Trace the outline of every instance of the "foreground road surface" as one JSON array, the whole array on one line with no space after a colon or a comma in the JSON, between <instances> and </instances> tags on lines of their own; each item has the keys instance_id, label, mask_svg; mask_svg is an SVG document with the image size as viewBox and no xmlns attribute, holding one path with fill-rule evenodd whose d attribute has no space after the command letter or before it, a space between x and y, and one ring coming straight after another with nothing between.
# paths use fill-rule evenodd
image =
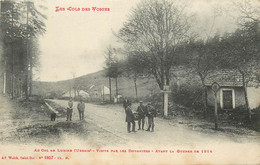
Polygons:
<instances>
[{"instance_id":1,"label":"foreground road surface","mask_svg":"<svg viewBox=\"0 0 260 165\"><path fill-rule=\"evenodd\" d=\"M257 133L255 137L249 137L245 135L237 135L229 134L212 130L208 130L207 133L194 130L183 125L159 118L155 118L155 132L149 132L141 130L134 133L127 133L126 129L125 114L123 108L119 105L111 105L103 106L90 104L86 103L85 114L85 120L94 123L101 128L119 137L132 144L136 143L139 146L156 146L160 147L179 146L197 146L204 145L209 146L213 144L216 145L225 143L234 144L253 143L259 147ZM73 120L78 120L78 112L76 108L77 104L78 103L74 103ZM67 101L59 100L54 100L54 102L64 107L68 106L67 105ZM136 121L136 131L138 127L138 125ZM147 121L145 127L147 129ZM136 107L132 108L135 109Z\"/></svg>"},{"instance_id":2,"label":"foreground road surface","mask_svg":"<svg viewBox=\"0 0 260 165\"><path fill-rule=\"evenodd\" d=\"M155 119L155 132L139 131L135 133L127 133L124 110L121 105L104 105L102 106L85 103L85 120L90 123L95 124L100 128L107 132L112 133L117 140L117 143L111 143L110 139L104 138L103 140L107 145L102 148L112 147L119 143L115 148L144 150L149 149L157 154L153 155L135 154L130 155L129 162L123 164L132 164L131 160L138 164L141 162L150 162L150 164L169 164L170 161L173 164L191 164L195 163L200 164L260 164L260 146L259 133L255 132L245 135L240 135L227 132L215 131L213 129L203 130L203 131L190 128L178 122L174 122L170 120L166 120L158 118ZM77 102L74 106L73 120L78 120L78 113L76 109ZM64 107L67 107L67 101L53 100L58 104ZM192 154L188 154L189 151L195 151L195 150L199 151L199 154L194 153ZM125 162L125 155L121 155L122 161ZM170 153L173 149L174 154ZM163 155L166 151L168 153Z\"/></svg>"}]
</instances>

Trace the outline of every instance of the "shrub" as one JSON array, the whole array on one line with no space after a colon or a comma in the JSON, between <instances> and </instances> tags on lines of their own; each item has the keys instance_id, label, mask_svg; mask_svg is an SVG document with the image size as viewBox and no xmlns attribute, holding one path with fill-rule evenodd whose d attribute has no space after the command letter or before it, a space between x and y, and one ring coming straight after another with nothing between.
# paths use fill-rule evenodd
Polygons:
<instances>
[{"instance_id":1,"label":"shrub","mask_svg":"<svg viewBox=\"0 0 260 165\"><path fill-rule=\"evenodd\" d=\"M171 98L175 103L188 107L196 107L200 108L202 104L202 88L201 88L197 86L193 86L185 85L185 84L178 90L173 87L172 89Z\"/></svg>"}]
</instances>

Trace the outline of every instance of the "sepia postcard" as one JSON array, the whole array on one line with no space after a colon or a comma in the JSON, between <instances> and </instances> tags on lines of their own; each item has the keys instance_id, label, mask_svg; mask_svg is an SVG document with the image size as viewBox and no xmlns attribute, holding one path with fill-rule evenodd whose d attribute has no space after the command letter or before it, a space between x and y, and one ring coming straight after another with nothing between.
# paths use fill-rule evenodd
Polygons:
<instances>
[{"instance_id":1,"label":"sepia postcard","mask_svg":"<svg viewBox=\"0 0 260 165\"><path fill-rule=\"evenodd\" d=\"M55 164L96 165L126 165L139 164L143 165L198 164L260 164L260 0L86 0L0 0L0 25L0 164L43 165Z\"/></svg>"}]
</instances>

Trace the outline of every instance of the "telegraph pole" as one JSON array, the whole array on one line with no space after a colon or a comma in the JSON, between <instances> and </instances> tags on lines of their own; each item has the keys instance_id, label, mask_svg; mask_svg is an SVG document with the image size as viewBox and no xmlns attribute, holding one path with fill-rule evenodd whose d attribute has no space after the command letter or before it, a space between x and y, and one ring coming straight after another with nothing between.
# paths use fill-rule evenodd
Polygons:
<instances>
[{"instance_id":1,"label":"telegraph pole","mask_svg":"<svg viewBox=\"0 0 260 165\"><path fill-rule=\"evenodd\" d=\"M164 116L167 117L168 115L168 96L170 92L169 85L164 85L164 89L161 91L164 95Z\"/></svg>"},{"instance_id":2,"label":"telegraph pole","mask_svg":"<svg viewBox=\"0 0 260 165\"><path fill-rule=\"evenodd\" d=\"M219 89L219 87L220 87L218 83L214 82L211 87L212 87L213 92L214 90L215 102L215 108L214 115L215 129L216 131L218 128L218 114L217 99L217 93Z\"/></svg>"}]
</instances>

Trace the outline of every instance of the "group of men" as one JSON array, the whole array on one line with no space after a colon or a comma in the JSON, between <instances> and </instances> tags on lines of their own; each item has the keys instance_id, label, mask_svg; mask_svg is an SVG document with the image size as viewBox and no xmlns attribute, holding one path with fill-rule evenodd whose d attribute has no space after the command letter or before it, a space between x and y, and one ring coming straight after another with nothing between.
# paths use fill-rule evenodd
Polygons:
<instances>
[{"instance_id":1,"label":"group of men","mask_svg":"<svg viewBox=\"0 0 260 165\"><path fill-rule=\"evenodd\" d=\"M82 99L81 99L77 106L78 111L79 113L79 117L81 121L82 119L83 121L84 117L85 103L84 103ZM66 121L72 120L73 104L73 102L71 98L68 103L67 112L67 119Z\"/></svg>"},{"instance_id":2,"label":"group of men","mask_svg":"<svg viewBox=\"0 0 260 165\"><path fill-rule=\"evenodd\" d=\"M145 119L147 116L148 122L148 128L145 130L148 131L154 132L154 118L156 117L157 113L156 111L151 104L152 103L149 103L145 106L141 100L139 105L136 111L136 117L132 110L132 105L130 101L126 97L123 102L123 105L125 109L126 118L127 126L127 130L130 134L131 125L132 123L132 132L136 132L135 129L135 120L138 120L138 126L139 126L138 130L144 130L145 123ZM84 103L82 99L81 99L77 106L78 111L80 120L83 120L84 118L85 103ZM68 103L67 112L67 119L66 121L72 120L73 104L73 102L71 98Z\"/></svg>"},{"instance_id":3,"label":"group of men","mask_svg":"<svg viewBox=\"0 0 260 165\"><path fill-rule=\"evenodd\" d=\"M144 106L142 101L140 101L140 104L137 109L137 118L134 114L132 110L131 103L126 97L123 102L123 107L124 105L126 115L127 129L128 133L130 133L131 123L132 125L132 132L136 132L135 129L135 120L138 120L138 126L139 126L138 130L144 130L145 121L145 117L149 118L148 119L148 127L146 131L149 131L154 132L154 118L155 118L157 113L155 109L151 106L151 103L149 103L145 106Z\"/></svg>"}]
</instances>

